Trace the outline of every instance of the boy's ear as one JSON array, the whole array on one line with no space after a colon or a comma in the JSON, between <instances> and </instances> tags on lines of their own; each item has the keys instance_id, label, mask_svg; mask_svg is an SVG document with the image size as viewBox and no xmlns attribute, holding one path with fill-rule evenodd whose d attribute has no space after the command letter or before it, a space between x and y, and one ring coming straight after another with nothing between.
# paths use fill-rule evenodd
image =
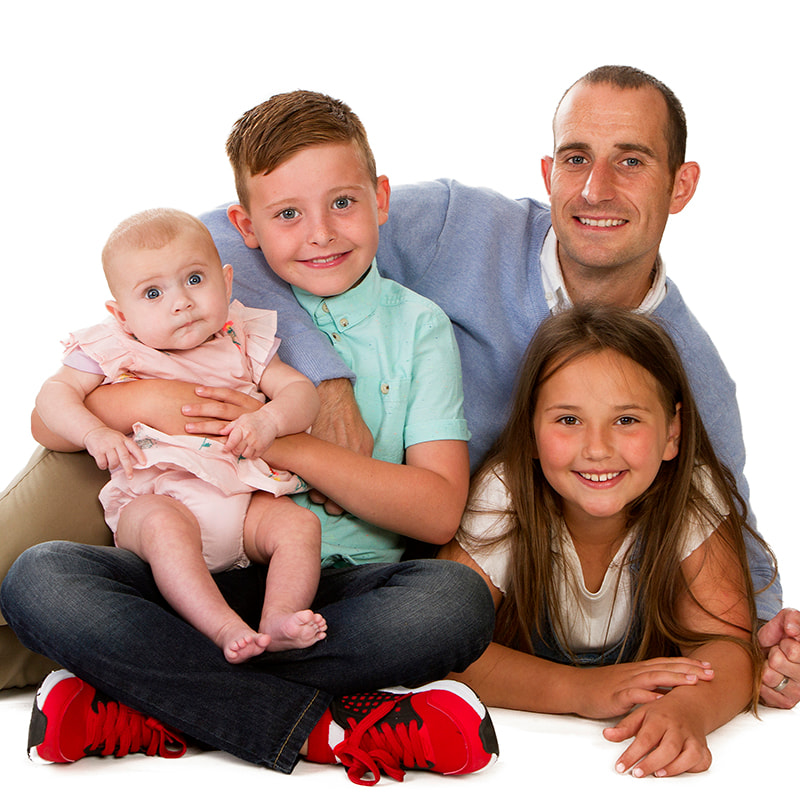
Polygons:
<instances>
[{"instance_id":1,"label":"boy's ear","mask_svg":"<svg viewBox=\"0 0 800 800\"><path fill-rule=\"evenodd\" d=\"M245 208L240 204L234 204L229 207L227 211L227 215L230 221L239 232L247 246L252 249L258 249L260 246L255 234L251 218Z\"/></svg>"},{"instance_id":2,"label":"boy's ear","mask_svg":"<svg viewBox=\"0 0 800 800\"><path fill-rule=\"evenodd\" d=\"M388 219L389 204L391 191L389 180L387 176L382 175L377 178L376 194L378 217L378 224L381 225Z\"/></svg>"},{"instance_id":3,"label":"boy's ear","mask_svg":"<svg viewBox=\"0 0 800 800\"><path fill-rule=\"evenodd\" d=\"M105 307L119 323L125 332L130 334L131 332L127 325L126 319L124 314L115 300L106 301Z\"/></svg>"}]
</instances>

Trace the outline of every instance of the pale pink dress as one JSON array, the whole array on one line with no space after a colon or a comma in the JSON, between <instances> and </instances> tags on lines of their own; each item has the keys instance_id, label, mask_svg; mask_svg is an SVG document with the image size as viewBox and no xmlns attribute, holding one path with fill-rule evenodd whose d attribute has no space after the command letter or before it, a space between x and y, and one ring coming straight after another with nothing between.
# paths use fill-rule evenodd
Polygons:
<instances>
[{"instance_id":1,"label":"pale pink dress","mask_svg":"<svg viewBox=\"0 0 800 800\"><path fill-rule=\"evenodd\" d=\"M278 495L302 492L309 488L298 476L272 469L261 459L240 459L225 451L219 441L198 436L171 436L137 422L133 434L148 464L135 467L134 477L128 481L123 470L117 468L100 494L108 526L115 532L121 510L135 497L149 493L174 497L192 511L200 524L203 541L203 555L211 572L248 565L242 538L243 524L252 492L259 489ZM264 401L258 385L264 370L278 348L275 311L248 308L235 301L230 305L230 320L210 341L187 351L160 351L146 346L124 331L113 317L95 326L71 334L65 343L64 363L77 369L105 375L104 383L161 378L236 389Z\"/></svg>"}]
</instances>

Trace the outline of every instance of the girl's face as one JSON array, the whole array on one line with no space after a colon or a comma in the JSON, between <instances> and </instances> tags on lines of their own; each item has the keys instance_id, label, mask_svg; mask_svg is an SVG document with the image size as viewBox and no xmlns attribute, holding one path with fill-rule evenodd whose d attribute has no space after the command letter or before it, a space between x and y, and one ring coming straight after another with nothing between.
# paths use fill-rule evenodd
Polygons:
<instances>
[{"instance_id":1,"label":"girl's face","mask_svg":"<svg viewBox=\"0 0 800 800\"><path fill-rule=\"evenodd\" d=\"M618 519L624 529L626 507L651 485L663 461L673 459L677 455L680 426L678 408L671 416L665 412L655 378L635 362L613 351L605 351L577 359L558 370L541 385L533 419L536 450L546 479L563 500L564 518L571 533L588 521Z\"/></svg>"},{"instance_id":2,"label":"girl's face","mask_svg":"<svg viewBox=\"0 0 800 800\"><path fill-rule=\"evenodd\" d=\"M216 249L200 237L186 231L162 247L150 249L133 249L115 256L111 281L116 300L108 303L107 307L126 331L148 346L160 350L188 350L200 345L221 329L227 320L232 274L230 266L222 267Z\"/></svg>"}]
</instances>

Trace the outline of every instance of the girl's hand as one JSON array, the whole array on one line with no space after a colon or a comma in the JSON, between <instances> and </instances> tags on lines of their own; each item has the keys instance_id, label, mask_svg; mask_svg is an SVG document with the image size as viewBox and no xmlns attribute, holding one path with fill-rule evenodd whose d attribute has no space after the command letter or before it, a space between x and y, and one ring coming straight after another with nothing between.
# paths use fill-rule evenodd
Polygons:
<instances>
[{"instance_id":1,"label":"girl's hand","mask_svg":"<svg viewBox=\"0 0 800 800\"><path fill-rule=\"evenodd\" d=\"M227 425L220 431L220 435L228 437L225 445L225 449L237 456L249 459L262 457L278 435L278 426L270 414L263 407L258 411L242 415Z\"/></svg>"},{"instance_id":2,"label":"girl's hand","mask_svg":"<svg viewBox=\"0 0 800 800\"><path fill-rule=\"evenodd\" d=\"M578 695L575 710L579 715L594 719L602 719L626 714L637 705L648 704L664 696L665 691L678 686L693 685L700 681L710 681L714 674L708 663L684 657L662 657L639 662L624 663L601 667L581 668L579 678L576 682L575 690Z\"/></svg>"},{"instance_id":3,"label":"girl's hand","mask_svg":"<svg viewBox=\"0 0 800 800\"><path fill-rule=\"evenodd\" d=\"M707 770L711 766L712 757L707 745L705 732L698 715L691 713L691 707L669 702L673 698L665 697L661 701L638 708L613 727L604 730L603 735L608 741L621 742L633 736L634 740L617 761L616 770L622 774L631 769L633 777L644 777L651 774L660 777L674 776L686 772L699 772Z\"/></svg>"},{"instance_id":4,"label":"girl's hand","mask_svg":"<svg viewBox=\"0 0 800 800\"><path fill-rule=\"evenodd\" d=\"M100 426L88 432L84 437L83 444L86 449L95 460L99 468L113 470L118 467L122 467L128 479L132 478L134 462L140 465L145 465L145 459L139 447L134 441L115 430L104 426Z\"/></svg>"}]
</instances>

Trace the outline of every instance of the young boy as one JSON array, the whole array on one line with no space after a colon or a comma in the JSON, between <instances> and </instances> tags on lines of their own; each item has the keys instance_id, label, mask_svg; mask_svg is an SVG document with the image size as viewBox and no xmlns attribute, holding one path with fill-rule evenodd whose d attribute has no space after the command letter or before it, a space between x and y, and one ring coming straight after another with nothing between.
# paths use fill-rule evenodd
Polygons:
<instances>
[{"instance_id":1,"label":"young boy","mask_svg":"<svg viewBox=\"0 0 800 800\"><path fill-rule=\"evenodd\" d=\"M246 113L235 125L228 140L228 154L234 170L240 203L229 208L228 216L248 246L261 249L272 271L291 285L296 298L335 347L355 375L355 398L375 441L372 460L308 436L286 437L268 457L298 474L348 512L334 515L305 498L294 498L320 515L323 533L323 565L399 561L405 547L403 536L440 545L450 539L460 520L468 478L467 428L464 420L460 360L449 320L434 303L380 276L375 261L379 228L388 215L390 190L388 178L376 174L374 159L359 120L342 104L309 91L277 96ZM260 306L270 298L250 294L250 302ZM259 285L252 275L246 275L247 285Z\"/></svg>"},{"instance_id":2,"label":"young boy","mask_svg":"<svg viewBox=\"0 0 800 800\"><path fill-rule=\"evenodd\" d=\"M347 106L322 95L298 92L276 97L244 115L234 128L228 143L241 203L230 208L230 218L249 246L262 248L272 270L291 283L298 300L348 361L356 376L356 393L375 440L374 459L301 433L280 438L261 457L302 477L346 512L340 515L314 507L322 522L323 564L318 601L328 624L328 637L313 648L251 660L247 670L209 668L207 657L188 646L189 632L170 623L151 602L136 604L137 624L124 631L149 670L124 688L126 701L160 717L171 729L157 734L163 743L176 729L250 760L290 772L299 754L313 761L344 763L352 780L362 782L366 773L402 776L403 768L416 767L451 774L477 771L493 761L498 749L487 710L468 688L450 680L420 686L416 691L351 694L354 687L372 688L408 680L421 684L464 669L485 647L491 635L485 588L441 562L400 562L406 537L439 544L450 540L459 523L468 487L467 427L463 417L460 363L450 323L436 305L380 277L374 262L380 224L387 218L389 181L377 175L361 123ZM36 736L29 750L45 760L74 760L87 754L82 733L99 698L93 687L70 674L47 680L34 712ZM75 671L98 675L92 649L74 647L47 623L52 583L21 601L13 575L4 582L3 609L9 619L22 608L27 646L42 649ZM77 571L98 601L129 607L127 584L142 580L126 575L113 586L75 548L61 547L55 561L47 544L16 562L23 576L41 556L56 573L67 558L72 586ZM169 625L162 636L181 637L181 661L166 666L145 633ZM104 690L114 695L130 671L124 654L105 658ZM69 628L92 629L100 624L85 607L69 619ZM190 681L194 697L205 687L209 694L203 713L185 700ZM213 421L187 426L189 432L219 434L226 423ZM213 690L223 680L225 684L235 704L217 701ZM257 274L243 277L253 283L249 305L259 305ZM253 595L239 579L238 602ZM151 753L169 751L148 738ZM78 697L86 713L71 713ZM115 742L104 742L107 753L115 750ZM160 681L146 681L157 668Z\"/></svg>"}]
</instances>

